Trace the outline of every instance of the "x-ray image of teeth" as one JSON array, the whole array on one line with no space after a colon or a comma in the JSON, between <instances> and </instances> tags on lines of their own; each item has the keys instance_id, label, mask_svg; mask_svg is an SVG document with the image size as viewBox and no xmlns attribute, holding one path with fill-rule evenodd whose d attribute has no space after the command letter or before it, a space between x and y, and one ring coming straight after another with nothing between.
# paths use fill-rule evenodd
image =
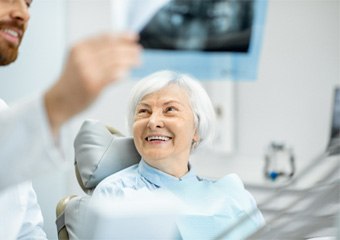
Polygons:
<instances>
[{"instance_id":1,"label":"x-ray image of teeth","mask_svg":"<svg viewBox=\"0 0 340 240\"><path fill-rule=\"evenodd\" d=\"M251 37L251 32L253 16L253 1L249 0L172 0L161 8L145 26L140 33L140 42L146 48L172 50L188 50L211 51L247 52L248 50Z\"/></svg>"}]
</instances>

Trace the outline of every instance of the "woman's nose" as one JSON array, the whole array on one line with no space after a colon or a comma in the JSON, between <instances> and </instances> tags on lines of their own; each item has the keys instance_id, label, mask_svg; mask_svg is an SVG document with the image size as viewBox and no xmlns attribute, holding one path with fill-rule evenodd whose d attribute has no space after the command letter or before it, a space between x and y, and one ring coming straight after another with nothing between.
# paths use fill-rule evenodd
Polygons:
<instances>
[{"instance_id":1,"label":"woman's nose","mask_svg":"<svg viewBox=\"0 0 340 240\"><path fill-rule=\"evenodd\" d=\"M164 124L162 115L159 113L154 113L156 112L152 113L149 119L148 123L148 127L151 129L160 128L164 127Z\"/></svg>"}]
</instances>

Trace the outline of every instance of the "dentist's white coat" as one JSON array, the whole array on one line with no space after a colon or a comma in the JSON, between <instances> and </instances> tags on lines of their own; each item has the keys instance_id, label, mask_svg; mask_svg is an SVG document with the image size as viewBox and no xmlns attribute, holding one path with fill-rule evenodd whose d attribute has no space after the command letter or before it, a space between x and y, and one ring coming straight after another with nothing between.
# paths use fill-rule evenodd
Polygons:
<instances>
[{"instance_id":1,"label":"dentist's white coat","mask_svg":"<svg viewBox=\"0 0 340 240\"><path fill-rule=\"evenodd\" d=\"M10 109L0 98L0 214L0 239L14 240L15 239L46 239L46 235L42 229L43 223L43 219L39 205L38 206L36 195L29 179L46 171L61 165L62 158L59 151L56 147L53 138L50 133L41 99L36 99L14 107Z\"/></svg>"}]
</instances>

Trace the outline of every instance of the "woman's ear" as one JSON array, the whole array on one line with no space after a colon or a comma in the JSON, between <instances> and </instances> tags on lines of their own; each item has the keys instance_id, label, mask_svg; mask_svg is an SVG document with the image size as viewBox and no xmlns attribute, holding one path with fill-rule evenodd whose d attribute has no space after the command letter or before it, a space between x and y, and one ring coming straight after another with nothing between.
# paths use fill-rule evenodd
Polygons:
<instances>
[{"instance_id":1,"label":"woman's ear","mask_svg":"<svg viewBox=\"0 0 340 240\"><path fill-rule=\"evenodd\" d=\"M200 140L200 136L199 136L197 128L195 129L195 133L193 137L193 142L194 142L198 143Z\"/></svg>"},{"instance_id":2,"label":"woman's ear","mask_svg":"<svg viewBox=\"0 0 340 240\"><path fill-rule=\"evenodd\" d=\"M198 134L195 134L192 140L192 144L191 149L196 149L199 143L200 138L199 138Z\"/></svg>"}]
</instances>

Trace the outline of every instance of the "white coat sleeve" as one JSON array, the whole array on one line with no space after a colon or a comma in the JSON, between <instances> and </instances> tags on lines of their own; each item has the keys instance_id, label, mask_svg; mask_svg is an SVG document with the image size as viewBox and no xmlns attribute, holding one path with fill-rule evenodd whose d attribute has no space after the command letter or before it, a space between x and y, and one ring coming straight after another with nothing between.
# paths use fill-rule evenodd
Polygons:
<instances>
[{"instance_id":1,"label":"white coat sleeve","mask_svg":"<svg viewBox=\"0 0 340 240\"><path fill-rule=\"evenodd\" d=\"M47 240L47 237L43 229L43 218L40 207L38 204L36 195L33 189L31 182L26 182L19 185L18 189L24 204L22 205L24 213L23 220L21 224L20 230L16 238L18 240L28 240L32 239L39 240Z\"/></svg>"},{"instance_id":2,"label":"white coat sleeve","mask_svg":"<svg viewBox=\"0 0 340 240\"><path fill-rule=\"evenodd\" d=\"M0 187L0 191L7 187L24 181L51 170L64 167L65 163L60 149L57 147L50 129L45 110L42 96L0 111Z\"/></svg>"}]
</instances>

